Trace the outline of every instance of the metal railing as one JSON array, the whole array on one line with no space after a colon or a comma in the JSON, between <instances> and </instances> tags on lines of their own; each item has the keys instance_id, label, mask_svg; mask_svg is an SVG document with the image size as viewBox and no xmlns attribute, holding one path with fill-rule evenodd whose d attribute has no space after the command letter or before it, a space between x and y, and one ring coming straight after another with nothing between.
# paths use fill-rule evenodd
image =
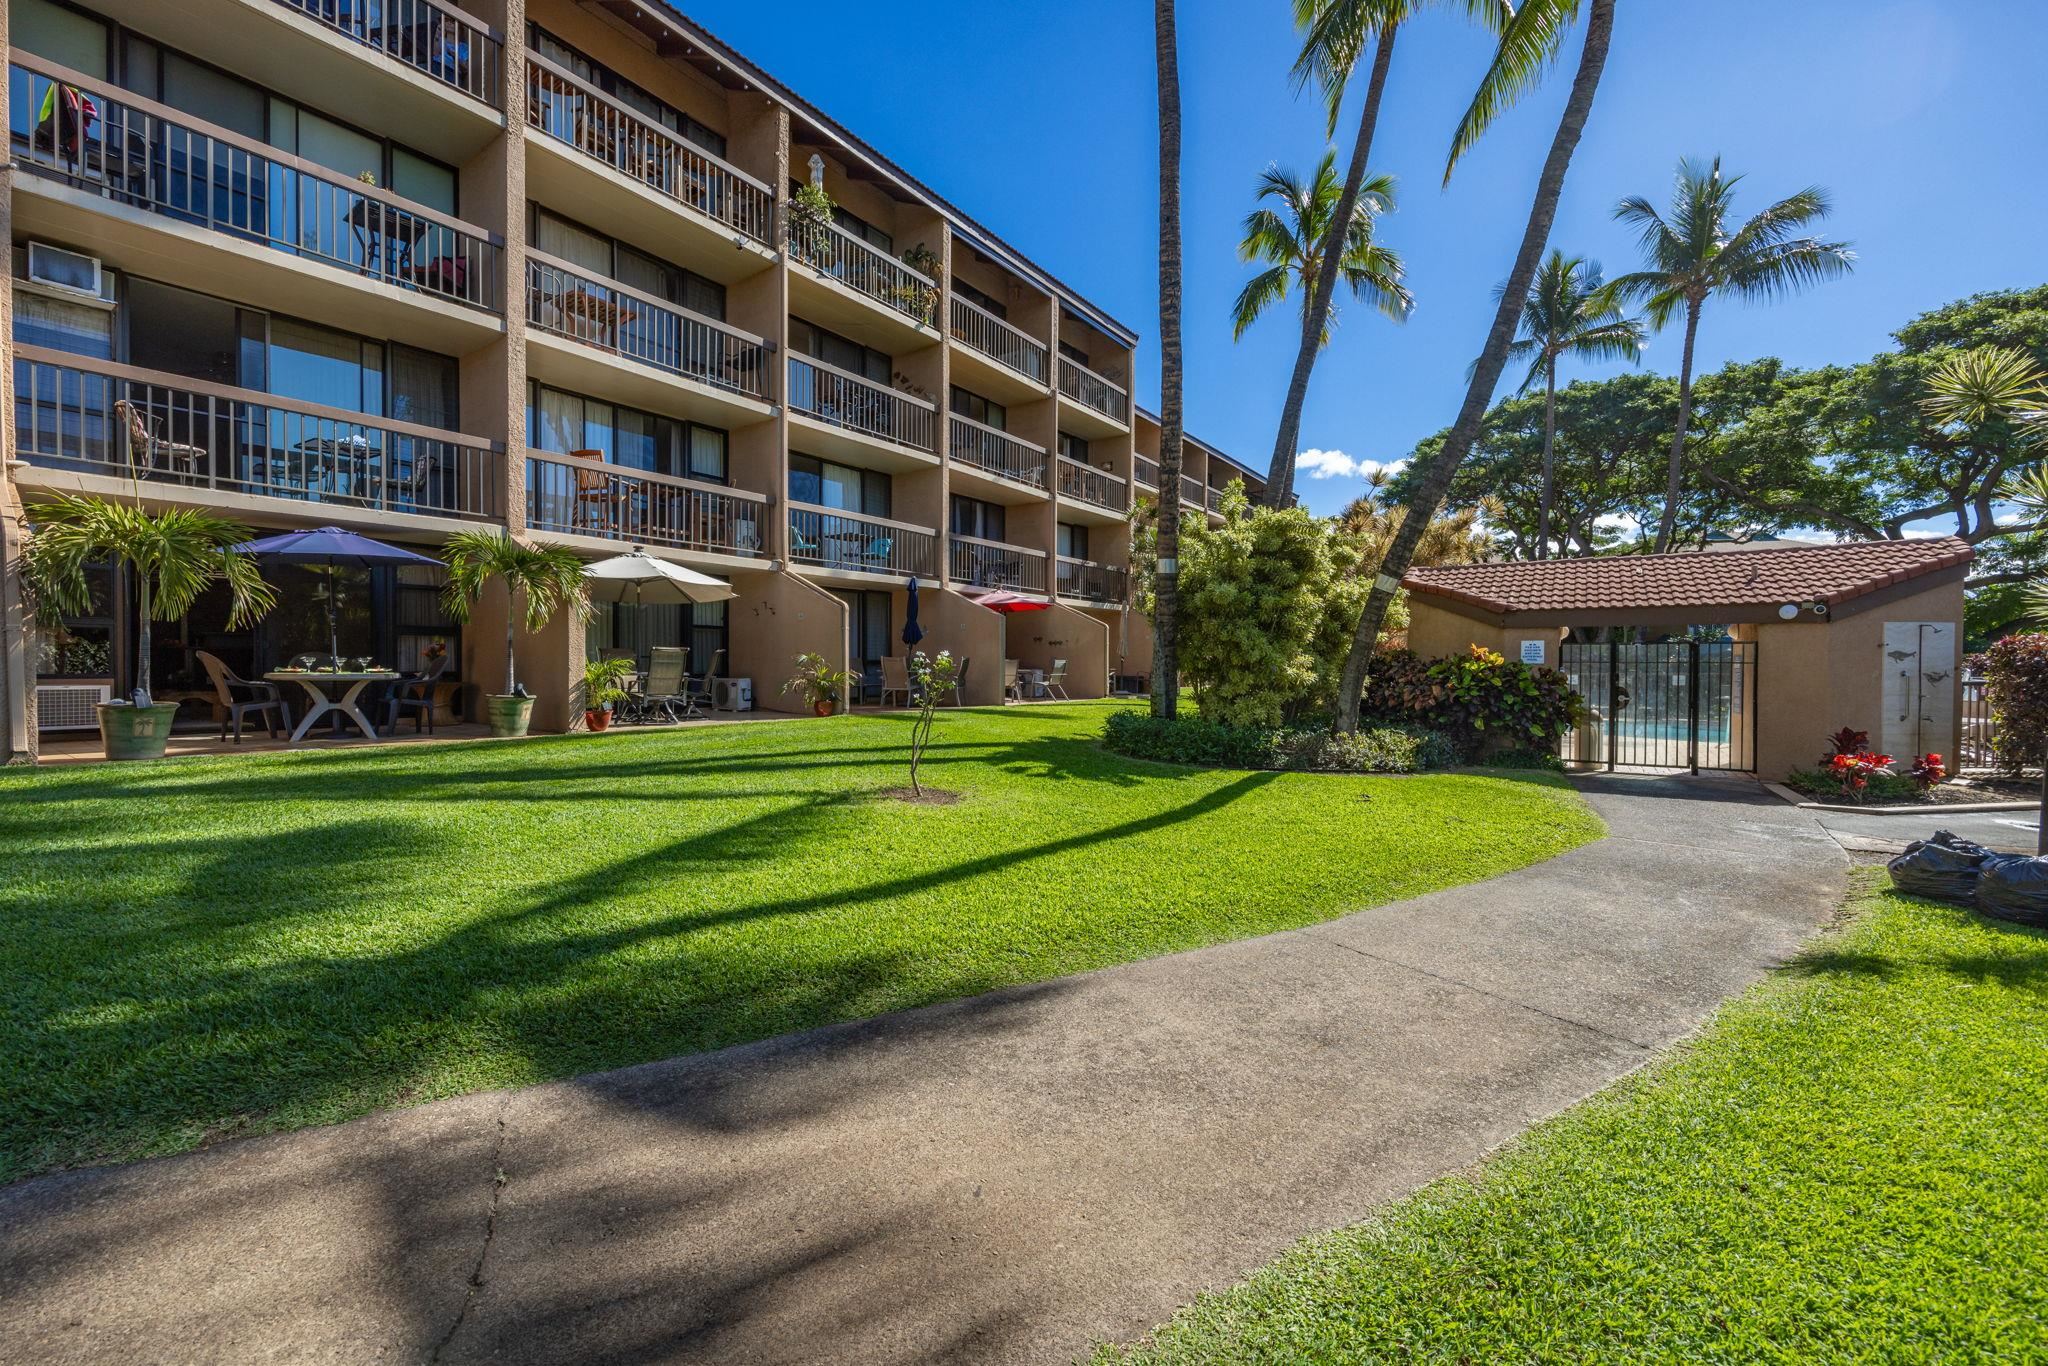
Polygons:
<instances>
[{"instance_id":1,"label":"metal railing","mask_svg":"<svg viewBox=\"0 0 2048 1366\"><path fill-rule=\"evenodd\" d=\"M1213 512L1221 512L1224 491L1210 486L1206 491L1206 507Z\"/></svg>"},{"instance_id":2,"label":"metal railing","mask_svg":"<svg viewBox=\"0 0 2048 1366\"><path fill-rule=\"evenodd\" d=\"M831 424L925 452L936 452L936 405L913 395L891 389L804 355L789 355L789 406L794 410Z\"/></svg>"},{"instance_id":3,"label":"metal railing","mask_svg":"<svg viewBox=\"0 0 2048 1366\"><path fill-rule=\"evenodd\" d=\"M501 520L504 501L503 453L481 438L29 346L14 347L17 443L12 455L35 467L138 479L149 484L224 491L308 502L467 519Z\"/></svg>"},{"instance_id":4,"label":"metal railing","mask_svg":"<svg viewBox=\"0 0 2048 1366\"><path fill-rule=\"evenodd\" d=\"M1059 385L1061 392L1083 405L1120 422L1128 422L1129 400L1125 390L1099 374L1063 355L1060 359Z\"/></svg>"},{"instance_id":5,"label":"metal railing","mask_svg":"<svg viewBox=\"0 0 2048 1366\"><path fill-rule=\"evenodd\" d=\"M773 194L767 185L667 129L637 114L564 69L543 58L528 55L528 120L535 128L685 206L762 244L773 247Z\"/></svg>"},{"instance_id":6,"label":"metal railing","mask_svg":"<svg viewBox=\"0 0 2048 1366\"><path fill-rule=\"evenodd\" d=\"M723 554L754 556L762 554L768 502L761 494L560 454L528 450L526 526L534 529Z\"/></svg>"},{"instance_id":7,"label":"metal railing","mask_svg":"<svg viewBox=\"0 0 2048 1366\"><path fill-rule=\"evenodd\" d=\"M951 302L951 329L953 337L968 347L1040 384L1045 383L1048 352L1044 344L965 298L955 295Z\"/></svg>"},{"instance_id":8,"label":"metal railing","mask_svg":"<svg viewBox=\"0 0 2048 1366\"><path fill-rule=\"evenodd\" d=\"M1155 490L1159 487L1160 467L1157 461L1141 455L1133 455L1133 468L1135 483Z\"/></svg>"},{"instance_id":9,"label":"metal railing","mask_svg":"<svg viewBox=\"0 0 2048 1366\"><path fill-rule=\"evenodd\" d=\"M1989 695L1987 680L1981 675L1966 671L1961 682L1961 712L1956 770L1993 768L1997 766L1996 741L1998 719Z\"/></svg>"},{"instance_id":10,"label":"metal railing","mask_svg":"<svg viewBox=\"0 0 2048 1366\"><path fill-rule=\"evenodd\" d=\"M819 276L834 279L925 326L934 323L940 287L926 276L833 223L805 219L792 212L788 221L788 246L793 261L812 268Z\"/></svg>"},{"instance_id":11,"label":"metal railing","mask_svg":"<svg viewBox=\"0 0 2048 1366\"><path fill-rule=\"evenodd\" d=\"M1128 597L1129 572L1126 568L1062 556L1056 561L1056 582L1058 595L1100 602L1123 603Z\"/></svg>"},{"instance_id":12,"label":"metal railing","mask_svg":"<svg viewBox=\"0 0 2048 1366\"><path fill-rule=\"evenodd\" d=\"M933 529L794 501L789 506L790 557L793 562L837 569L902 576L935 577L937 536Z\"/></svg>"},{"instance_id":13,"label":"metal railing","mask_svg":"<svg viewBox=\"0 0 2048 1366\"><path fill-rule=\"evenodd\" d=\"M526 320L539 330L611 352L649 367L754 398L767 398L770 343L720 322L676 307L644 292L582 272L569 262L535 251L528 251Z\"/></svg>"},{"instance_id":14,"label":"metal railing","mask_svg":"<svg viewBox=\"0 0 2048 1366\"><path fill-rule=\"evenodd\" d=\"M318 24L394 59L495 109L502 109L502 41L489 24L437 0L373 0L353 4L346 0L274 0L286 8L307 16Z\"/></svg>"},{"instance_id":15,"label":"metal railing","mask_svg":"<svg viewBox=\"0 0 2048 1366\"><path fill-rule=\"evenodd\" d=\"M1128 484L1122 479L1062 455L1058 462L1058 493L1063 496L1121 513L1127 511L1130 505Z\"/></svg>"},{"instance_id":16,"label":"metal railing","mask_svg":"<svg viewBox=\"0 0 2048 1366\"><path fill-rule=\"evenodd\" d=\"M949 456L954 462L974 468L991 475L1041 490L1047 488L1047 452L1045 448L959 414L950 414Z\"/></svg>"},{"instance_id":17,"label":"metal railing","mask_svg":"<svg viewBox=\"0 0 2048 1366\"><path fill-rule=\"evenodd\" d=\"M1000 588L1042 593L1046 590L1046 552L1014 545L955 534L949 537L949 576L955 584L981 588Z\"/></svg>"},{"instance_id":18,"label":"metal railing","mask_svg":"<svg viewBox=\"0 0 2048 1366\"><path fill-rule=\"evenodd\" d=\"M1191 476L1183 475L1181 481L1181 500L1183 504L1200 507L1205 505L1205 487L1201 481Z\"/></svg>"},{"instance_id":19,"label":"metal railing","mask_svg":"<svg viewBox=\"0 0 2048 1366\"><path fill-rule=\"evenodd\" d=\"M494 313L500 311L501 240L468 224L363 182L354 181L244 137L36 58L18 54L10 65L11 140L14 153L31 172L103 194L118 202L413 291Z\"/></svg>"}]
</instances>

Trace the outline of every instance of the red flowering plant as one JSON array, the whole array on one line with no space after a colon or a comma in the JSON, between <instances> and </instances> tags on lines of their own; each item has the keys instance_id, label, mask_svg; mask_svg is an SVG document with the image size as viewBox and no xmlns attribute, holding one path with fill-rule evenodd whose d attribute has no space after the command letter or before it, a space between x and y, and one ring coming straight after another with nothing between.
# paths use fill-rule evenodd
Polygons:
<instances>
[{"instance_id":1,"label":"red flowering plant","mask_svg":"<svg viewBox=\"0 0 2048 1366\"><path fill-rule=\"evenodd\" d=\"M1861 801L1870 778L1895 776L1892 756L1862 751L1853 753L1837 753L1828 759L1827 770L1839 783L1841 795L1851 801Z\"/></svg>"},{"instance_id":2,"label":"red flowering plant","mask_svg":"<svg viewBox=\"0 0 2048 1366\"><path fill-rule=\"evenodd\" d=\"M1856 730L1845 726L1827 738L1829 748L1820 758L1821 767L1829 767L1837 756L1859 754L1867 750L1869 736L1867 731Z\"/></svg>"},{"instance_id":3,"label":"red flowering plant","mask_svg":"<svg viewBox=\"0 0 2048 1366\"><path fill-rule=\"evenodd\" d=\"M1918 790L1923 793L1945 781L1949 775L1942 755L1928 752L1915 761L1908 775Z\"/></svg>"}]
</instances>

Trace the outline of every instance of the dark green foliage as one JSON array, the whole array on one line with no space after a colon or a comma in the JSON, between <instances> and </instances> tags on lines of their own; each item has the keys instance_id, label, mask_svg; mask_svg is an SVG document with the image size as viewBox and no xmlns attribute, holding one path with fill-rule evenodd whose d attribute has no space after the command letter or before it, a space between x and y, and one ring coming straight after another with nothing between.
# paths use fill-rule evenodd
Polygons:
<instances>
[{"instance_id":1,"label":"dark green foliage","mask_svg":"<svg viewBox=\"0 0 2048 1366\"><path fill-rule=\"evenodd\" d=\"M1822 800L1840 803L1844 798L1842 779L1836 774L1825 769L1792 770L1785 779L1785 785L1800 793ZM1911 776L1896 774L1867 776L1860 800L1894 801L1917 797L1921 790Z\"/></svg>"},{"instance_id":2,"label":"dark green foliage","mask_svg":"<svg viewBox=\"0 0 2048 1366\"><path fill-rule=\"evenodd\" d=\"M1322 721L1289 727L1236 727L1188 715L1169 720L1135 712L1120 712L1110 717L1102 733L1105 747L1127 756L1164 762L1228 768L1363 773L1406 773L1455 765L1461 757L1457 746L1441 734L1411 724L1368 727L1353 735L1335 736Z\"/></svg>"},{"instance_id":3,"label":"dark green foliage","mask_svg":"<svg viewBox=\"0 0 2048 1366\"><path fill-rule=\"evenodd\" d=\"M1470 757L1507 749L1552 750L1582 715L1582 703L1561 671L1507 660L1498 653L1475 647L1466 654L1426 662L1406 649L1377 656L1368 677L1363 714L1441 732Z\"/></svg>"},{"instance_id":4,"label":"dark green foliage","mask_svg":"<svg viewBox=\"0 0 2048 1366\"><path fill-rule=\"evenodd\" d=\"M1998 768L2010 774L2041 765L2048 742L2048 633L2025 633L2006 637L1992 644L1984 654L1988 695L1994 718L1993 747Z\"/></svg>"},{"instance_id":5,"label":"dark green foliage","mask_svg":"<svg viewBox=\"0 0 2048 1366\"><path fill-rule=\"evenodd\" d=\"M1563 772L1565 768L1563 760L1554 750L1523 748L1508 748L1489 754L1485 760L1486 766L1501 769L1555 772Z\"/></svg>"}]
</instances>

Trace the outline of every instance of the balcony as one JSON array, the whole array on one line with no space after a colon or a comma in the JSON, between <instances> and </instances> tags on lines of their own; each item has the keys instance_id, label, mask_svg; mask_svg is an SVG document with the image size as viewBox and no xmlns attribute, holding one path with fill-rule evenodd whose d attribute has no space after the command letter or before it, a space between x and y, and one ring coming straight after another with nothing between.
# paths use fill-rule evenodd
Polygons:
<instances>
[{"instance_id":1,"label":"balcony","mask_svg":"<svg viewBox=\"0 0 2048 1366\"><path fill-rule=\"evenodd\" d=\"M791 503L789 507L790 558L796 564L847 573L902 578L936 578L937 538L934 529L809 504Z\"/></svg>"},{"instance_id":2,"label":"balcony","mask_svg":"<svg viewBox=\"0 0 2048 1366\"><path fill-rule=\"evenodd\" d=\"M1042 593L1047 590L1046 552L1015 545L954 534L949 539L949 575L954 586Z\"/></svg>"},{"instance_id":3,"label":"balcony","mask_svg":"<svg viewBox=\"0 0 2048 1366\"><path fill-rule=\"evenodd\" d=\"M840 455L872 467L898 469L935 465L937 412L935 403L881 385L807 356L790 354L788 402L793 416L812 436L812 444L825 448L822 453Z\"/></svg>"},{"instance_id":4,"label":"balcony","mask_svg":"<svg viewBox=\"0 0 2048 1366\"><path fill-rule=\"evenodd\" d=\"M532 330L569 345L541 341L530 348L529 370L541 380L663 411L681 408L679 415L728 426L761 420L771 413L769 393L771 343L619 283L592 275L560 258L529 250L526 287L526 321Z\"/></svg>"},{"instance_id":5,"label":"balcony","mask_svg":"<svg viewBox=\"0 0 2048 1366\"><path fill-rule=\"evenodd\" d=\"M1140 486L1156 491L1159 487L1160 467L1157 461L1142 455L1133 455L1133 469L1135 482Z\"/></svg>"},{"instance_id":6,"label":"balcony","mask_svg":"<svg viewBox=\"0 0 2048 1366\"><path fill-rule=\"evenodd\" d=\"M502 44L493 30L476 18L437 0L384 0L360 6L334 0L272 0L283 7L496 110L502 108Z\"/></svg>"},{"instance_id":7,"label":"balcony","mask_svg":"<svg viewBox=\"0 0 2048 1366\"><path fill-rule=\"evenodd\" d=\"M544 58L528 56L529 187L535 199L575 209L585 219L604 223L622 236L712 278L730 283L769 267L776 255L773 238L774 194L766 184L637 113Z\"/></svg>"},{"instance_id":8,"label":"balcony","mask_svg":"<svg viewBox=\"0 0 2048 1366\"><path fill-rule=\"evenodd\" d=\"M1048 479L1046 448L959 414L949 414L950 435L949 456L955 468L955 485L970 484L977 495L988 493L993 501L1023 501L1046 494Z\"/></svg>"},{"instance_id":9,"label":"balcony","mask_svg":"<svg viewBox=\"0 0 2048 1366\"><path fill-rule=\"evenodd\" d=\"M1129 572L1126 568L1062 556L1056 560L1056 582L1058 595L1098 603L1122 605L1128 600Z\"/></svg>"},{"instance_id":10,"label":"balcony","mask_svg":"<svg viewBox=\"0 0 2048 1366\"><path fill-rule=\"evenodd\" d=\"M793 268L791 276L792 309L879 350L895 352L930 343L940 291L935 281L831 222L804 221L792 212L788 224L788 246Z\"/></svg>"},{"instance_id":11,"label":"balcony","mask_svg":"<svg viewBox=\"0 0 2048 1366\"><path fill-rule=\"evenodd\" d=\"M1062 455L1058 461L1058 494L1063 499L1111 514L1114 520L1123 520L1130 506L1129 485L1122 479Z\"/></svg>"},{"instance_id":12,"label":"balcony","mask_svg":"<svg viewBox=\"0 0 2048 1366\"><path fill-rule=\"evenodd\" d=\"M974 381L971 386L1005 401L1019 402L1045 395L1048 355L1046 345L967 299L955 295L950 304L951 336L961 345L954 353L955 366Z\"/></svg>"},{"instance_id":13,"label":"balcony","mask_svg":"<svg viewBox=\"0 0 2048 1366\"><path fill-rule=\"evenodd\" d=\"M1181 501L1184 505L1200 508L1205 506L1205 487L1201 481L1191 476L1183 475L1181 479Z\"/></svg>"},{"instance_id":14,"label":"balcony","mask_svg":"<svg viewBox=\"0 0 2048 1366\"><path fill-rule=\"evenodd\" d=\"M1059 361L1059 390L1062 395L1099 420L1077 424L1083 435L1107 435L1119 433L1127 428L1129 417L1129 399L1126 391L1103 376L1063 355Z\"/></svg>"},{"instance_id":15,"label":"balcony","mask_svg":"<svg viewBox=\"0 0 2048 1366\"><path fill-rule=\"evenodd\" d=\"M527 458L527 528L555 534L652 545L704 554L754 558L761 556L768 501L764 496L743 490L614 465L596 460L529 450Z\"/></svg>"},{"instance_id":16,"label":"balcony","mask_svg":"<svg viewBox=\"0 0 2048 1366\"><path fill-rule=\"evenodd\" d=\"M11 66L11 143L25 174L17 181L14 216L17 233L74 241L120 265L141 268L156 278L233 298L248 298L260 277L266 306L365 332L457 352L471 349L501 330L501 239L427 207L272 149L259 142L34 58L17 57Z\"/></svg>"},{"instance_id":17,"label":"balcony","mask_svg":"<svg viewBox=\"0 0 2048 1366\"><path fill-rule=\"evenodd\" d=\"M503 453L480 438L33 347L14 347L18 459L27 463L20 482L55 489L93 489L92 477L137 481L167 501L214 506L242 497L268 500L325 518L338 511L377 514L364 524L383 526L410 516L501 521L505 502Z\"/></svg>"},{"instance_id":18,"label":"balcony","mask_svg":"<svg viewBox=\"0 0 2048 1366\"><path fill-rule=\"evenodd\" d=\"M1212 513L1220 514L1222 510L1223 490L1211 487L1206 490L1206 507Z\"/></svg>"}]
</instances>

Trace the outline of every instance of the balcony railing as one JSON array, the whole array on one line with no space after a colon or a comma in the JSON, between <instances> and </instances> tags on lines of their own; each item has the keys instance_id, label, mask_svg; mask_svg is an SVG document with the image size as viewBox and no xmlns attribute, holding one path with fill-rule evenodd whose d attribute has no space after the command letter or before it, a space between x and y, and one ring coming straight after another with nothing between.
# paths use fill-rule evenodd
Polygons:
<instances>
[{"instance_id":1,"label":"balcony railing","mask_svg":"<svg viewBox=\"0 0 2048 1366\"><path fill-rule=\"evenodd\" d=\"M36 467L143 480L157 486L225 491L321 504L468 519L500 520L504 501L503 454L480 438L33 347L14 347L17 436L14 456Z\"/></svg>"},{"instance_id":2,"label":"balcony railing","mask_svg":"<svg viewBox=\"0 0 2048 1366\"><path fill-rule=\"evenodd\" d=\"M933 324L939 295L938 285L928 277L831 222L807 221L792 213L788 222L788 246L793 261L812 269L821 277L833 279L923 325Z\"/></svg>"},{"instance_id":3,"label":"balcony railing","mask_svg":"<svg viewBox=\"0 0 2048 1366\"><path fill-rule=\"evenodd\" d=\"M541 57L528 56L528 118L532 126L676 202L766 246L773 247L773 194L767 185L667 129L640 116L566 70Z\"/></svg>"},{"instance_id":4,"label":"balcony railing","mask_svg":"<svg viewBox=\"0 0 2048 1366\"><path fill-rule=\"evenodd\" d=\"M769 343L720 322L676 307L644 292L585 273L565 260L535 251L528 251L526 318L531 327L625 357L654 369L755 398L767 398Z\"/></svg>"},{"instance_id":5,"label":"balcony railing","mask_svg":"<svg viewBox=\"0 0 2048 1366\"><path fill-rule=\"evenodd\" d=\"M352 4L347 0L275 0L279 4L496 109L502 108L502 43L494 30L478 19L437 0L375 0Z\"/></svg>"},{"instance_id":6,"label":"balcony railing","mask_svg":"<svg viewBox=\"0 0 2048 1366\"><path fill-rule=\"evenodd\" d=\"M1012 436L1000 430L956 413L950 415L950 457L954 462L977 469L985 473L1042 491L1047 487L1047 452L1045 448Z\"/></svg>"},{"instance_id":7,"label":"balcony railing","mask_svg":"<svg viewBox=\"0 0 2048 1366\"><path fill-rule=\"evenodd\" d=\"M1056 561L1056 581L1058 595L1106 603L1121 603L1127 600L1129 576L1126 568L1062 556Z\"/></svg>"},{"instance_id":8,"label":"balcony railing","mask_svg":"<svg viewBox=\"0 0 2048 1366\"><path fill-rule=\"evenodd\" d=\"M1213 512L1222 512L1223 490L1211 487L1206 490L1206 507Z\"/></svg>"},{"instance_id":9,"label":"balcony railing","mask_svg":"<svg viewBox=\"0 0 2048 1366\"><path fill-rule=\"evenodd\" d=\"M936 533L930 528L793 501L789 507L790 557L796 563L839 569L907 577L933 578L936 574Z\"/></svg>"},{"instance_id":10,"label":"balcony railing","mask_svg":"<svg viewBox=\"0 0 2048 1366\"><path fill-rule=\"evenodd\" d=\"M1159 485L1160 467L1157 461L1141 455L1134 455L1133 460L1134 481L1141 486L1156 490Z\"/></svg>"},{"instance_id":11,"label":"balcony railing","mask_svg":"<svg viewBox=\"0 0 2048 1366\"><path fill-rule=\"evenodd\" d=\"M1046 382L1047 349L1044 344L970 301L956 295L951 302L951 328L954 339L1039 384Z\"/></svg>"},{"instance_id":12,"label":"balcony railing","mask_svg":"<svg viewBox=\"0 0 2048 1366\"><path fill-rule=\"evenodd\" d=\"M984 588L997 588L1039 593L1046 592L1046 554L1042 551L1005 543L958 535L949 536L949 576L956 585Z\"/></svg>"},{"instance_id":13,"label":"balcony railing","mask_svg":"<svg viewBox=\"0 0 2048 1366\"><path fill-rule=\"evenodd\" d=\"M936 405L910 394L890 389L813 358L792 354L789 358L789 404L792 409L830 424L917 450L935 453Z\"/></svg>"},{"instance_id":14,"label":"balcony railing","mask_svg":"<svg viewBox=\"0 0 2048 1366\"><path fill-rule=\"evenodd\" d=\"M1060 359L1059 385L1061 392L1084 406L1120 422L1128 422L1129 400L1126 391L1106 378L1063 355Z\"/></svg>"},{"instance_id":15,"label":"balcony railing","mask_svg":"<svg viewBox=\"0 0 2048 1366\"><path fill-rule=\"evenodd\" d=\"M1201 481L1190 476L1183 475L1181 481L1181 502L1186 505L1200 507L1204 505L1205 488Z\"/></svg>"},{"instance_id":16,"label":"balcony railing","mask_svg":"<svg viewBox=\"0 0 2048 1366\"><path fill-rule=\"evenodd\" d=\"M1125 480L1064 456L1059 457L1058 490L1060 495L1120 513L1129 509L1129 491Z\"/></svg>"},{"instance_id":17,"label":"balcony railing","mask_svg":"<svg viewBox=\"0 0 2048 1366\"><path fill-rule=\"evenodd\" d=\"M529 450L527 460L526 526L535 529L720 554L757 556L763 551L767 500L761 494L609 464L599 460Z\"/></svg>"}]
</instances>

